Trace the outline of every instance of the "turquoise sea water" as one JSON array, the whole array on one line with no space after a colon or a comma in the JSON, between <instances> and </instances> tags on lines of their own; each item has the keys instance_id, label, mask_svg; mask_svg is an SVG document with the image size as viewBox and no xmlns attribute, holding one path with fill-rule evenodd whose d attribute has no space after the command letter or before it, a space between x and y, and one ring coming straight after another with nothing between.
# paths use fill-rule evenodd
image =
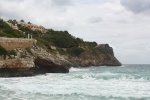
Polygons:
<instances>
[{"instance_id":1,"label":"turquoise sea water","mask_svg":"<svg viewBox=\"0 0 150 100\"><path fill-rule=\"evenodd\" d=\"M150 100L150 65L124 65L120 67L104 67L106 66L101 67L81 68L73 68L71 69L69 74L51 74L41 75L33 77L11 78L0 78L0 100Z\"/></svg>"}]
</instances>

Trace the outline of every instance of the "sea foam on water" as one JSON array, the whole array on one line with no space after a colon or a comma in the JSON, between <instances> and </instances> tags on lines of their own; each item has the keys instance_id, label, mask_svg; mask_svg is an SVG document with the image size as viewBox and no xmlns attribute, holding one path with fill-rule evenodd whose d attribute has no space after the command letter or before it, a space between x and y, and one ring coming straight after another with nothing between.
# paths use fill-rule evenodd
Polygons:
<instances>
[{"instance_id":1,"label":"sea foam on water","mask_svg":"<svg viewBox=\"0 0 150 100\"><path fill-rule=\"evenodd\" d=\"M149 100L150 98L150 75L149 71L150 69L149 65L140 65L138 66L123 65L127 67L102 67L80 68L74 68L70 70L70 73L66 74L51 74L41 75L33 77L8 78L0 78L0 100L9 100L13 99L24 100L33 100L31 99L38 100Z\"/></svg>"}]
</instances>

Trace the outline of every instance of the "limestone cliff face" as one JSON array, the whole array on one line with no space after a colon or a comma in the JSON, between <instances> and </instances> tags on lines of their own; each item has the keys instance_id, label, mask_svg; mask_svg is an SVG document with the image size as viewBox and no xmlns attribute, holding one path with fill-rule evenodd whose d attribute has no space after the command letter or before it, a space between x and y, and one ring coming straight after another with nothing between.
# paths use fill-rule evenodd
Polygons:
<instances>
[{"instance_id":1,"label":"limestone cliff face","mask_svg":"<svg viewBox=\"0 0 150 100\"><path fill-rule=\"evenodd\" d=\"M0 77L16 77L29 76L33 76L38 74L53 73L68 73L71 66L74 67L82 67L101 66L105 65L110 66L120 66L121 64L115 57L113 51L113 49L107 44L103 44L98 46L93 49L86 50L86 51L82 53L79 57L68 57L57 54L51 54L51 53L46 51L46 50L39 47L33 48L30 49L30 53L26 50L24 49L20 50L16 50L19 55L17 58L0 59Z\"/></svg>"},{"instance_id":2,"label":"limestone cliff face","mask_svg":"<svg viewBox=\"0 0 150 100\"><path fill-rule=\"evenodd\" d=\"M107 44L103 44L99 45L95 48L92 50L87 50L84 52L78 57L74 57L69 59L70 61L71 63L72 61L73 66L80 67L78 66L82 67L95 66L104 66L102 65L111 66L121 66L121 64L114 55L113 48L111 47Z\"/></svg>"},{"instance_id":3,"label":"limestone cliff face","mask_svg":"<svg viewBox=\"0 0 150 100\"><path fill-rule=\"evenodd\" d=\"M21 59L10 59L4 60L0 60L0 68L30 68L34 67L34 64L33 59L29 58L27 59L23 59L19 58Z\"/></svg>"},{"instance_id":4,"label":"limestone cliff face","mask_svg":"<svg viewBox=\"0 0 150 100\"><path fill-rule=\"evenodd\" d=\"M120 66L121 64L115 57L113 51L113 49L107 44L102 44L97 46L97 42L89 42L73 36L66 31L56 31L52 29L47 29L31 24L26 25L24 22L18 23L17 21L13 20L8 21L8 23L0 19L0 36L6 36L4 37L0 37L0 76L4 77L25 76L32 76L38 74L43 74L51 72L56 73L56 72L61 73L68 73L70 67L78 67L99 66L103 65L112 66ZM30 39L24 38L28 34L32 34L34 39ZM7 38L7 37L11 37L12 38ZM16 37L20 37L21 38L16 38Z\"/></svg>"},{"instance_id":5,"label":"limestone cliff face","mask_svg":"<svg viewBox=\"0 0 150 100\"><path fill-rule=\"evenodd\" d=\"M0 77L21 77L32 76L40 74L51 73L68 73L70 67L67 66L70 66L65 64L68 64L68 61L67 61L61 57L56 56L58 55L53 55L49 53L45 50L41 48L37 47L36 49L34 48L30 48L30 53L29 51L25 49L21 49L17 50L16 51L18 55L16 57L12 58L7 56L5 60L3 57L0 57Z\"/></svg>"}]
</instances>

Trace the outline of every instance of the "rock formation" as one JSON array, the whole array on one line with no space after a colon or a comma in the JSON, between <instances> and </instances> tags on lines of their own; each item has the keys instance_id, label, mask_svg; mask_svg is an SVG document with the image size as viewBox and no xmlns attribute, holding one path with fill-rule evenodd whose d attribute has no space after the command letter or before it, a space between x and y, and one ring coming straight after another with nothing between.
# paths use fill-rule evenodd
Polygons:
<instances>
[{"instance_id":1,"label":"rock formation","mask_svg":"<svg viewBox=\"0 0 150 100\"><path fill-rule=\"evenodd\" d=\"M32 25L34 24L28 24L32 26L29 27L22 23L19 23L15 20L11 20L7 22L6 22L1 19L0 20L0 36L4 36L0 38L0 76L3 77L12 77L27 76L31 76L39 74L52 73L68 73L70 67L80 67L101 66L121 66L121 64L116 58L114 55L113 48L111 47L107 44L101 44L99 45L95 42L89 42L73 36L66 31L56 31L52 29L46 29L43 27L37 27ZM29 34L33 36L34 39L24 38L30 35ZM13 27L9 25L16 25L14 26L18 28L13 28Z\"/></svg>"},{"instance_id":2,"label":"rock formation","mask_svg":"<svg viewBox=\"0 0 150 100\"><path fill-rule=\"evenodd\" d=\"M69 62L62 58L55 55L55 56L49 53L45 50L41 48L38 47L34 48L35 47L28 49L28 50L24 48L25 49L17 49L15 50L17 53L16 57L13 58L6 56L6 58L5 60L2 56L0 59L0 77L21 77L32 76L40 74L53 73L68 73L69 71ZM10 47L9 49L11 49Z\"/></svg>"},{"instance_id":3,"label":"rock formation","mask_svg":"<svg viewBox=\"0 0 150 100\"><path fill-rule=\"evenodd\" d=\"M74 67L80 67L99 66L105 66L103 65L110 66L119 66L122 64L115 58L113 50L108 44L103 44L99 45L90 51L90 49L83 52L80 56L76 57L67 57L59 55L55 55L50 53L43 49L39 47L33 48L30 49L30 53L25 49L16 50L19 55L19 57L12 59L1 59L0 62L0 76L3 77L14 77L27 76L31 76L39 74L52 73L68 73L71 66Z\"/></svg>"},{"instance_id":4,"label":"rock formation","mask_svg":"<svg viewBox=\"0 0 150 100\"><path fill-rule=\"evenodd\" d=\"M51 61L52 60L45 59L38 57L37 57L34 62L36 67L39 69L40 73L68 73L69 72L69 68L65 66L61 65L59 65Z\"/></svg>"},{"instance_id":5,"label":"rock formation","mask_svg":"<svg viewBox=\"0 0 150 100\"><path fill-rule=\"evenodd\" d=\"M78 57L73 57L72 59L72 57L69 59L71 63L72 62L74 66L79 67L84 66L82 67L95 66L106 66L104 65L109 66L121 66L121 64L116 58L114 55L114 53L112 47L111 47L107 44L103 44L99 45L95 48L92 50L87 50L84 52Z\"/></svg>"}]
</instances>

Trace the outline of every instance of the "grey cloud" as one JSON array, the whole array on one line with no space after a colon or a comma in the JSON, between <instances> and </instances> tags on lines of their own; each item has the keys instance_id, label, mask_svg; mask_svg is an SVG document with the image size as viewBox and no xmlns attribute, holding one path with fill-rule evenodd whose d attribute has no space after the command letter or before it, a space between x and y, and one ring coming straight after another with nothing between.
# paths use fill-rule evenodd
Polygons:
<instances>
[{"instance_id":1,"label":"grey cloud","mask_svg":"<svg viewBox=\"0 0 150 100\"><path fill-rule=\"evenodd\" d=\"M68 6L73 4L72 0L51 0L52 4L53 5L64 6Z\"/></svg>"},{"instance_id":2,"label":"grey cloud","mask_svg":"<svg viewBox=\"0 0 150 100\"><path fill-rule=\"evenodd\" d=\"M0 11L1 18L2 17L6 18L4 17L6 17L10 19L13 18L20 19L19 15L20 16L19 14L15 14L12 12L4 12Z\"/></svg>"},{"instance_id":3,"label":"grey cloud","mask_svg":"<svg viewBox=\"0 0 150 100\"><path fill-rule=\"evenodd\" d=\"M150 14L150 0L121 0L120 2L124 7L133 12L137 14L138 13L144 13L148 14L146 13Z\"/></svg>"},{"instance_id":4,"label":"grey cloud","mask_svg":"<svg viewBox=\"0 0 150 100\"><path fill-rule=\"evenodd\" d=\"M9 0L4 1L2 0L0 4L1 10L0 8L0 13L1 17L8 18L18 18L16 19L20 18L20 12L18 11L22 8L19 9L15 9L18 7L14 7L19 5L17 4L21 2L18 0L13 0L9 2ZM11 6L9 5L12 4ZM18 1L20 2L17 2Z\"/></svg>"},{"instance_id":5,"label":"grey cloud","mask_svg":"<svg viewBox=\"0 0 150 100\"><path fill-rule=\"evenodd\" d=\"M13 2L22 2L26 0L6 0L4 1Z\"/></svg>"},{"instance_id":6,"label":"grey cloud","mask_svg":"<svg viewBox=\"0 0 150 100\"><path fill-rule=\"evenodd\" d=\"M98 23L102 22L104 20L100 17L92 17L89 19L89 23L95 24Z\"/></svg>"},{"instance_id":7,"label":"grey cloud","mask_svg":"<svg viewBox=\"0 0 150 100\"><path fill-rule=\"evenodd\" d=\"M114 21L120 24L125 24L129 23L129 21L124 19L122 19Z\"/></svg>"},{"instance_id":8,"label":"grey cloud","mask_svg":"<svg viewBox=\"0 0 150 100\"><path fill-rule=\"evenodd\" d=\"M96 41L99 43L108 43L112 46L117 57L123 63L149 63L150 55L149 57L150 47L150 40L149 42L150 34L149 35L150 27L149 25L150 21L149 16L147 17L129 13L128 10L129 10L135 13L147 13L150 11L149 8L150 0L0 0L0 17L7 19L16 19L18 20L23 19L26 21L30 21L33 23L45 26L48 28L51 28L59 30L68 30L72 34L85 40ZM122 5L127 8L128 9L123 9Z\"/></svg>"}]
</instances>

